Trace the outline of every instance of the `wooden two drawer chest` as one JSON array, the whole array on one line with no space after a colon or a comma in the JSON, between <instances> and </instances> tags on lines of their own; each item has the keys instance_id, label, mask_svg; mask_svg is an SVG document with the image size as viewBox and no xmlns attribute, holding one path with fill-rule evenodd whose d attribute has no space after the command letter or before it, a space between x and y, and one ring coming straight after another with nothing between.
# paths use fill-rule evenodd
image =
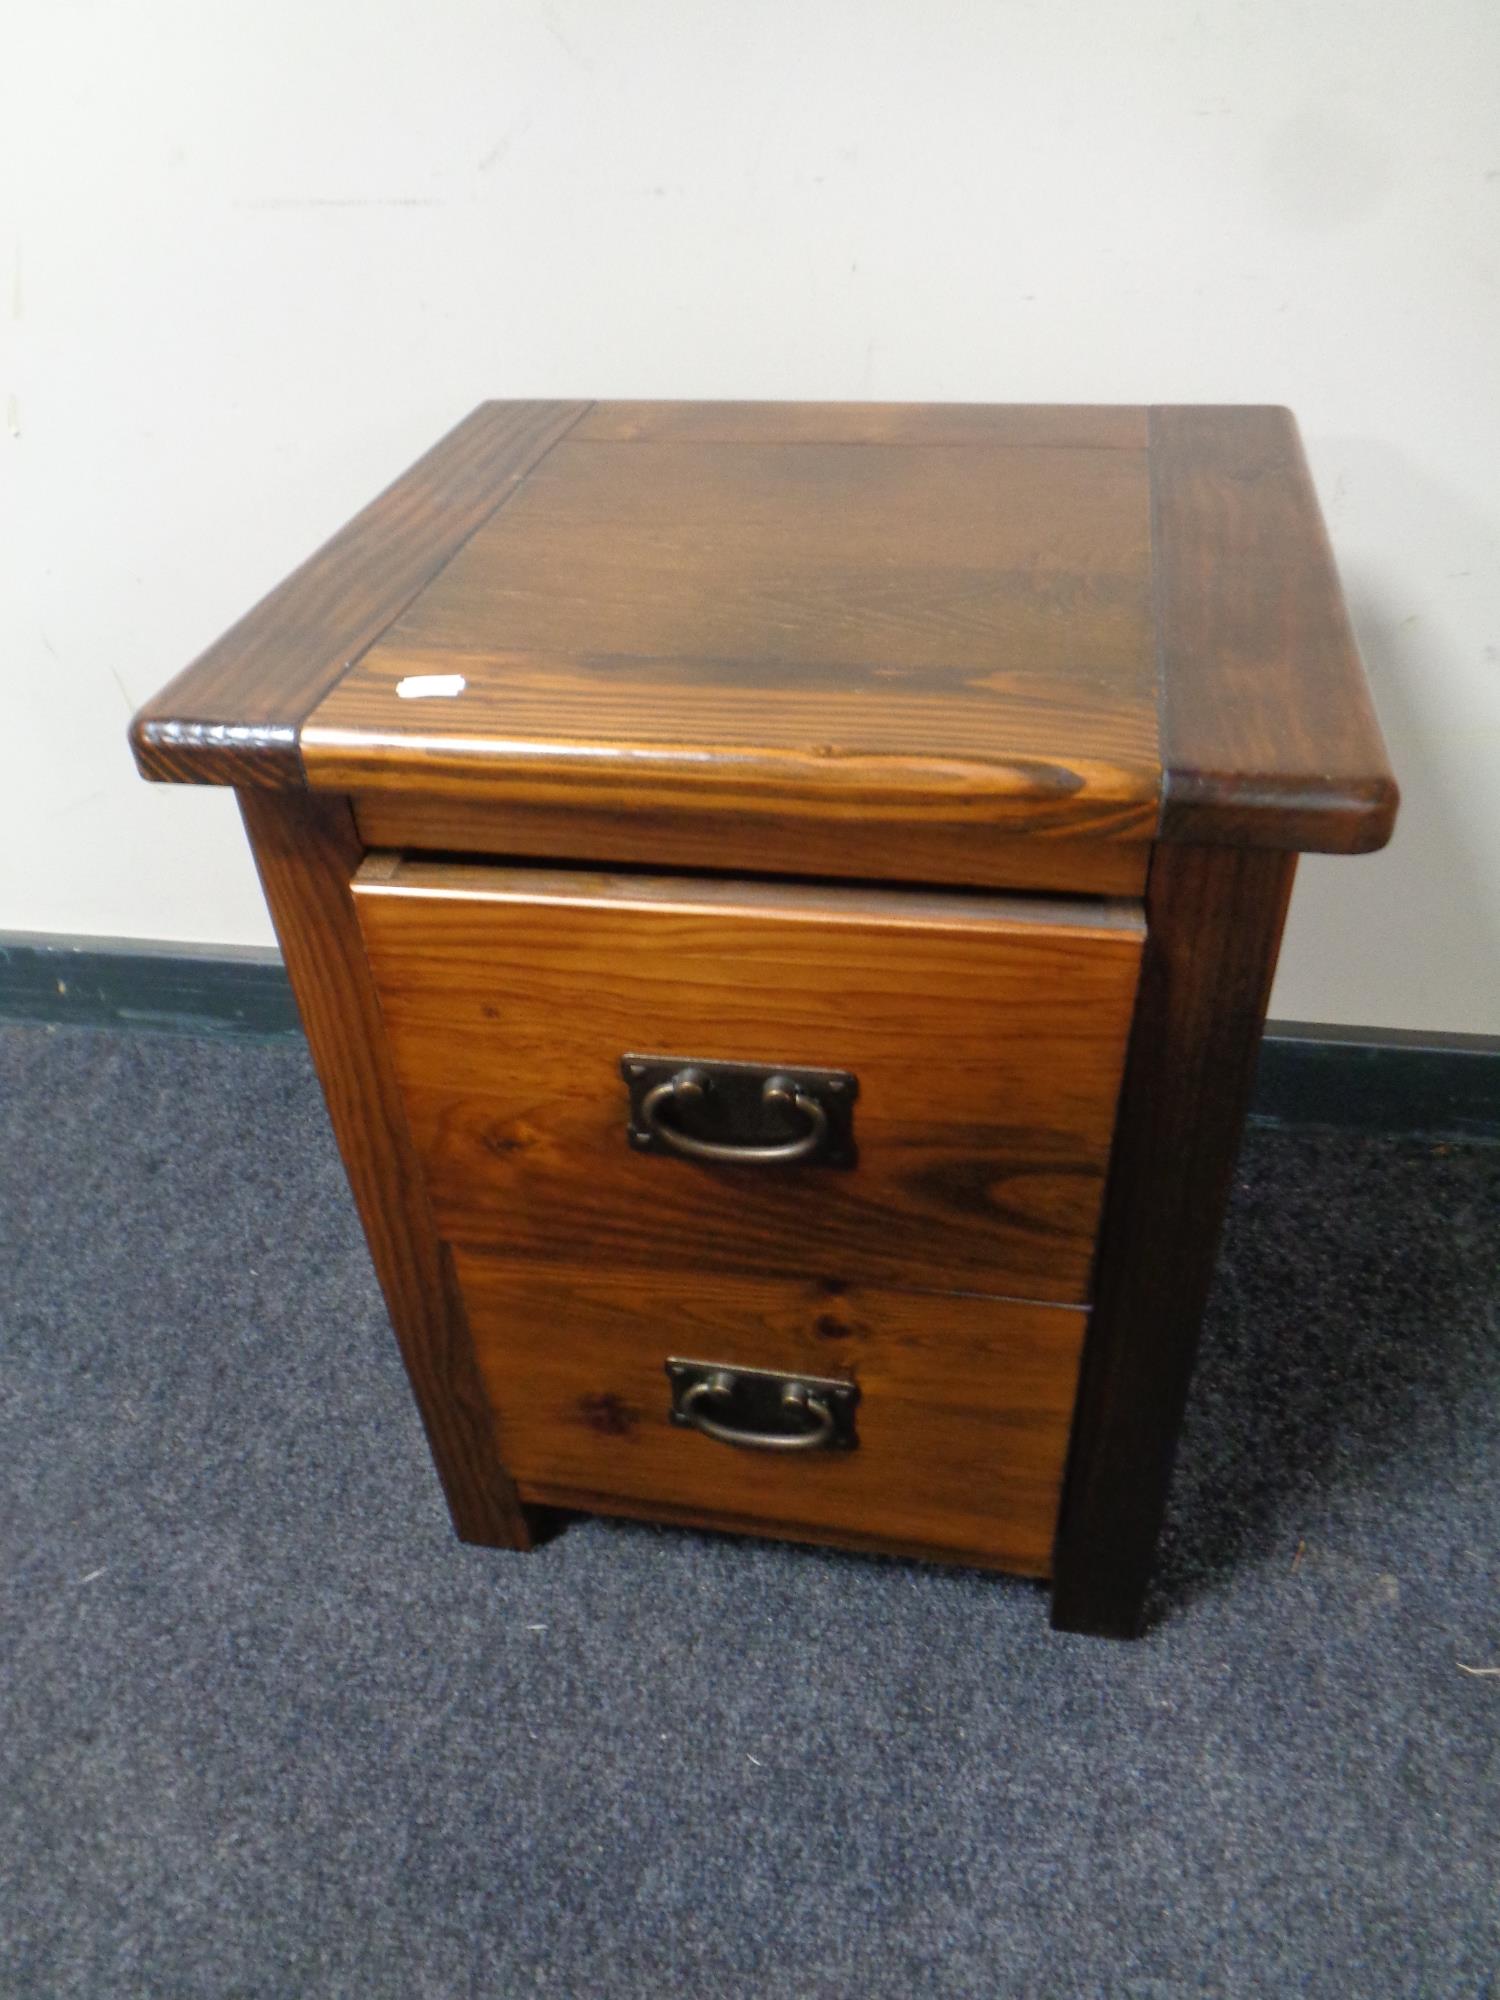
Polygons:
<instances>
[{"instance_id":1,"label":"wooden two drawer chest","mask_svg":"<svg viewBox=\"0 0 1500 2000\"><path fill-rule=\"evenodd\" d=\"M147 777L236 788L351 1182L458 1533L477 1542L524 1548L567 1511L595 1510L971 1563L1051 1578L1056 1624L1113 1635L1137 1630L1297 851L1362 852L1385 842L1397 802L1292 419L1279 409L528 403L482 405L135 719L133 748Z\"/></svg>"}]
</instances>

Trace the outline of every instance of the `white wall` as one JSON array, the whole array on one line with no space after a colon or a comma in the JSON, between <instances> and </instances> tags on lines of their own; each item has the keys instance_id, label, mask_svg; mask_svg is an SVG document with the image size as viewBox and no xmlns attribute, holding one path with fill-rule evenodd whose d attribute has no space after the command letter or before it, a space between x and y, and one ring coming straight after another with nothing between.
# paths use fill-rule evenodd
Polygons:
<instances>
[{"instance_id":1,"label":"white wall","mask_svg":"<svg viewBox=\"0 0 1500 2000\"><path fill-rule=\"evenodd\" d=\"M1500 581L1495 518L1500 445L1500 11L1491 0L1096 0L243 0L17 0L7 13L0 125L4 227L0 543L4 752L0 810L0 928L231 943L270 939L230 797L136 782L123 741L128 712L474 402L495 395L1288 402L1301 416L1406 800L1396 844L1378 859L1306 862L1273 1009L1283 1017L1500 1031Z\"/></svg>"}]
</instances>

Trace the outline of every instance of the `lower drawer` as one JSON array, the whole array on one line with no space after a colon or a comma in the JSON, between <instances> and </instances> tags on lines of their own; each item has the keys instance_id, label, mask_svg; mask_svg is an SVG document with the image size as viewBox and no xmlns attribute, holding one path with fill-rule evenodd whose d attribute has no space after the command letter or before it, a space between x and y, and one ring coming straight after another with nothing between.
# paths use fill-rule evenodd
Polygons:
<instances>
[{"instance_id":1,"label":"lower drawer","mask_svg":"<svg viewBox=\"0 0 1500 2000\"><path fill-rule=\"evenodd\" d=\"M496 1415L503 1458L524 1499L972 1561L1036 1575L1048 1574L1086 1314L1081 1310L974 1296L891 1291L789 1279L561 1270L458 1251L455 1260L482 1372ZM723 1442L675 1421L666 1362L673 1359L853 1385L854 1448L770 1449Z\"/></svg>"}]
</instances>

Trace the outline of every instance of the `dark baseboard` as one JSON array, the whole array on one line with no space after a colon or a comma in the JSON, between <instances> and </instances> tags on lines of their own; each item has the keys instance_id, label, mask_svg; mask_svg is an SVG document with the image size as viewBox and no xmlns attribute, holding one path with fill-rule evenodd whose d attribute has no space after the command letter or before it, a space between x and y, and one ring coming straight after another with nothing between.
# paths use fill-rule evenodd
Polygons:
<instances>
[{"instance_id":1,"label":"dark baseboard","mask_svg":"<svg viewBox=\"0 0 1500 2000\"><path fill-rule=\"evenodd\" d=\"M0 1021L220 1036L263 1041L301 1037L300 1024L283 967L275 950L212 948L102 940L75 941L25 934L0 937ZM1272 1021L1263 1044L1251 1117L1260 1127L1321 1126L1419 1137L1434 1142L1500 1142L1500 1038Z\"/></svg>"},{"instance_id":2,"label":"dark baseboard","mask_svg":"<svg viewBox=\"0 0 1500 2000\"><path fill-rule=\"evenodd\" d=\"M1319 1125L1369 1132L1390 1132L1441 1142L1500 1142L1500 1038L1270 1021L1262 1045L1251 1115L1253 1123L1266 1126Z\"/></svg>"},{"instance_id":3,"label":"dark baseboard","mask_svg":"<svg viewBox=\"0 0 1500 2000\"><path fill-rule=\"evenodd\" d=\"M0 1020L234 1037L262 1040L300 1036L301 1026L282 962L274 949L211 947L102 940L69 940L37 934L0 935Z\"/></svg>"}]
</instances>

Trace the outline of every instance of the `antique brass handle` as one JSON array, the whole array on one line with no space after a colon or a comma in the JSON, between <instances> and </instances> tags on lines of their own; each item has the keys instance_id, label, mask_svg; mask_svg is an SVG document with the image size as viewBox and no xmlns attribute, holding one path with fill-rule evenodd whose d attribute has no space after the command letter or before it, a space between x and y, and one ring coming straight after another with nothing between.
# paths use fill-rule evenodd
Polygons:
<instances>
[{"instance_id":1,"label":"antique brass handle","mask_svg":"<svg viewBox=\"0 0 1500 2000\"><path fill-rule=\"evenodd\" d=\"M832 1441L835 1428L834 1414L828 1404L801 1383L788 1383L780 1398L779 1411L796 1424L809 1419L806 1427L783 1432L742 1429L719 1421L707 1414L706 1405L731 1399L735 1388L735 1375L720 1369L682 1392L677 1406L680 1417L705 1436L730 1444L766 1450L805 1451L822 1448Z\"/></svg>"},{"instance_id":2,"label":"antique brass handle","mask_svg":"<svg viewBox=\"0 0 1500 2000\"><path fill-rule=\"evenodd\" d=\"M762 1105L773 1110L792 1110L805 1121L806 1129L792 1139L771 1143L731 1143L696 1138L664 1115L672 1104L690 1106L702 1101L710 1081L698 1067L687 1066L650 1089L639 1102L636 1114L641 1129L668 1149L692 1160L737 1165L783 1165L812 1160L819 1154L829 1135L829 1118L823 1106L791 1077L777 1073L765 1079L760 1095Z\"/></svg>"}]
</instances>

